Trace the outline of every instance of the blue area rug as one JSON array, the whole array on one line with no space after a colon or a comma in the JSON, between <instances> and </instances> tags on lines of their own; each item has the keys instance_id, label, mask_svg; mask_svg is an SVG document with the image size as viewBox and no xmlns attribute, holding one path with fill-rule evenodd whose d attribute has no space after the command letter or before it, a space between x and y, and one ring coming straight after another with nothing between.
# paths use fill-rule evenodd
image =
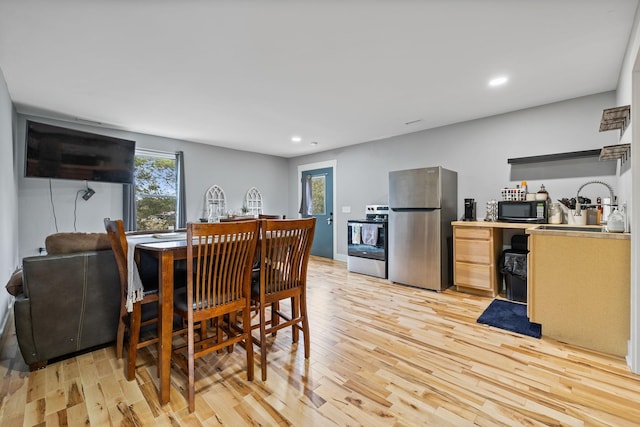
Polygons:
<instances>
[{"instance_id":1,"label":"blue area rug","mask_svg":"<svg viewBox=\"0 0 640 427\"><path fill-rule=\"evenodd\" d=\"M494 299L488 307L477 320L478 323L486 324L491 326L536 338L541 338L541 325L539 324L530 322L527 316L527 305L504 300Z\"/></svg>"}]
</instances>

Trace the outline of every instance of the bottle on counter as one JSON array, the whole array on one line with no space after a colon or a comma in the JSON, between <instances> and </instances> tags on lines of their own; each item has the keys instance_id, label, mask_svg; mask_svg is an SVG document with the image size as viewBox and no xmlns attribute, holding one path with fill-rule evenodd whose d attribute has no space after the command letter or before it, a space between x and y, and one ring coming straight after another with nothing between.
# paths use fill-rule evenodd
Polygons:
<instances>
[{"instance_id":1,"label":"bottle on counter","mask_svg":"<svg viewBox=\"0 0 640 427\"><path fill-rule=\"evenodd\" d=\"M552 224L561 224L563 221L563 212L560 203L551 203L549 207L549 223Z\"/></svg>"},{"instance_id":2,"label":"bottle on counter","mask_svg":"<svg viewBox=\"0 0 640 427\"><path fill-rule=\"evenodd\" d=\"M624 217L615 206L613 210L609 216L607 220L607 226L606 228L607 232L620 232L620 233L625 231L625 221Z\"/></svg>"},{"instance_id":3,"label":"bottle on counter","mask_svg":"<svg viewBox=\"0 0 640 427\"><path fill-rule=\"evenodd\" d=\"M536 200L544 201L548 199L549 197L549 195L545 188L546 187L542 184L539 191L536 194Z\"/></svg>"}]
</instances>

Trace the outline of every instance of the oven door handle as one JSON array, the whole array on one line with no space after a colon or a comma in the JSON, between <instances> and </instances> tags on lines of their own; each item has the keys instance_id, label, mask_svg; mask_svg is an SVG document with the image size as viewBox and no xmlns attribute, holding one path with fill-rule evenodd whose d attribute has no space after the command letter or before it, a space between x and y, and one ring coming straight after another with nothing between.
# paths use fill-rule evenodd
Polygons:
<instances>
[{"instance_id":1,"label":"oven door handle","mask_svg":"<svg viewBox=\"0 0 640 427\"><path fill-rule=\"evenodd\" d=\"M376 226L376 228L380 229L384 228L385 225L380 223L372 224L374 223L366 222L349 222L349 225L355 224L362 225L367 224L371 224Z\"/></svg>"},{"instance_id":2,"label":"oven door handle","mask_svg":"<svg viewBox=\"0 0 640 427\"><path fill-rule=\"evenodd\" d=\"M384 228L384 225L382 224L375 224L376 226L376 228L380 229ZM372 223L368 223L366 224L370 224Z\"/></svg>"}]
</instances>

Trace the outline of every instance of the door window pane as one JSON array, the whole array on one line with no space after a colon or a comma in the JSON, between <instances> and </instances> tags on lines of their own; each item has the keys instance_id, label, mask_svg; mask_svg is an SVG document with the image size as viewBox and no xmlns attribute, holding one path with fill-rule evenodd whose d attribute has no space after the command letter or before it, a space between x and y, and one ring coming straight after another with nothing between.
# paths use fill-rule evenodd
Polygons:
<instances>
[{"instance_id":1,"label":"door window pane","mask_svg":"<svg viewBox=\"0 0 640 427\"><path fill-rule=\"evenodd\" d=\"M176 222L177 186L176 160L172 158L136 155L135 162L135 190L136 212L136 230L164 230L175 226Z\"/></svg>"},{"instance_id":2,"label":"door window pane","mask_svg":"<svg viewBox=\"0 0 640 427\"><path fill-rule=\"evenodd\" d=\"M326 193L325 189L326 175L317 175L312 177L312 215L326 215Z\"/></svg>"}]
</instances>

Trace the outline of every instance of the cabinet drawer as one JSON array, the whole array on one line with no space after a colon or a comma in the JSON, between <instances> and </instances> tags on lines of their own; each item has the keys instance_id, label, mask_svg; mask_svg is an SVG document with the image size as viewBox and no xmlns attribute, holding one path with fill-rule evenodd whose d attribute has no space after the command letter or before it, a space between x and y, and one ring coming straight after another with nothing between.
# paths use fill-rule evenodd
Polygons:
<instances>
[{"instance_id":1,"label":"cabinet drawer","mask_svg":"<svg viewBox=\"0 0 640 427\"><path fill-rule=\"evenodd\" d=\"M493 290L491 276L493 266L485 265L472 264L461 262L455 262L455 285L465 287L469 287L491 291Z\"/></svg>"},{"instance_id":2,"label":"cabinet drawer","mask_svg":"<svg viewBox=\"0 0 640 427\"><path fill-rule=\"evenodd\" d=\"M455 244L455 260L459 261L490 265L492 262L492 246L490 241L476 240L468 240L456 239Z\"/></svg>"},{"instance_id":3,"label":"cabinet drawer","mask_svg":"<svg viewBox=\"0 0 640 427\"><path fill-rule=\"evenodd\" d=\"M482 239L486 240L490 239L491 235L491 228L473 227L455 227L454 232L455 238L474 239Z\"/></svg>"}]
</instances>

